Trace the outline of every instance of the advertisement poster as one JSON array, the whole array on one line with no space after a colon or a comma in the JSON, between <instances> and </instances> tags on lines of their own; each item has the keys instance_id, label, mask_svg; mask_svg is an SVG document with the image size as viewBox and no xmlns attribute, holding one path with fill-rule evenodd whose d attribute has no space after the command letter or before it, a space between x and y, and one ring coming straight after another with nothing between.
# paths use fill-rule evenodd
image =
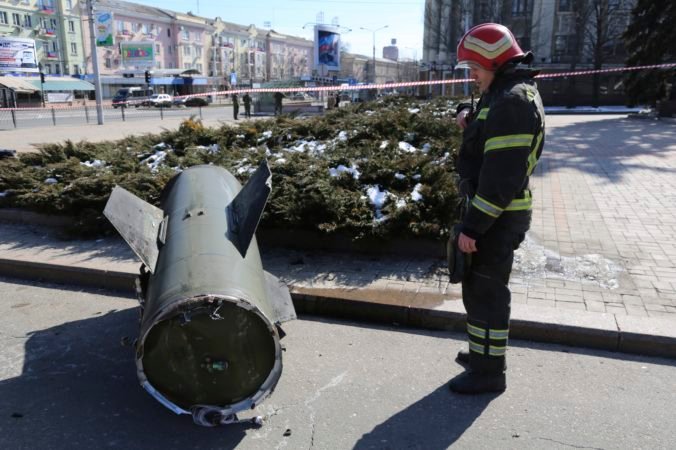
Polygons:
<instances>
[{"instance_id":1,"label":"advertisement poster","mask_svg":"<svg viewBox=\"0 0 676 450\"><path fill-rule=\"evenodd\" d=\"M340 71L340 34L336 27L321 25L317 25L315 28L315 67L324 66L329 71Z\"/></svg>"},{"instance_id":2,"label":"advertisement poster","mask_svg":"<svg viewBox=\"0 0 676 450\"><path fill-rule=\"evenodd\" d=\"M96 46L110 46L114 45L113 30L113 17L111 12L97 12L95 20Z\"/></svg>"},{"instance_id":3,"label":"advertisement poster","mask_svg":"<svg viewBox=\"0 0 676 450\"><path fill-rule=\"evenodd\" d=\"M127 41L125 42L120 42L120 50L122 65L126 67L136 67L151 68L154 64L154 42L135 42Z\"/></svg>"},{"instance_id":4,"label":"advertisement poster","mask_svg":"<svg viewBox=\"0 0 676 450\"><path fill-rule=\"evenodd\" d=\"M35 42L33 39L21 38L4 36L0 36L0 71L5 72L21 72L38 73L39 71L37 62Z\"/></svg>"}]
</instances>

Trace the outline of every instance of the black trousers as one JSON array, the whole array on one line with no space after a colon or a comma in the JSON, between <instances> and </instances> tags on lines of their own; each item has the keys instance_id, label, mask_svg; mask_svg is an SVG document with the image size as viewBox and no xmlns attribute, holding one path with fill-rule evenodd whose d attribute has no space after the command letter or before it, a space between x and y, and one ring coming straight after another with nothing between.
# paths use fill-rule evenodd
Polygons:
<instances>
[{"instance_id":1,"label":"black trousers","mask_svg":"<svg viewBox=\"0 0 676 450\"><path fill-rule=\"evenodd\" d=\"M499 373L504 370L511 308L511 295L508 285L513 263L514 252L524 239L530 223L531 212L507 212L500 216L484 236L477 240L477 252L472 254L471 269L462 282L463 303L467 312L467 327L470 355L470 369L481 373Z\"/></svg>"}]
</instances>

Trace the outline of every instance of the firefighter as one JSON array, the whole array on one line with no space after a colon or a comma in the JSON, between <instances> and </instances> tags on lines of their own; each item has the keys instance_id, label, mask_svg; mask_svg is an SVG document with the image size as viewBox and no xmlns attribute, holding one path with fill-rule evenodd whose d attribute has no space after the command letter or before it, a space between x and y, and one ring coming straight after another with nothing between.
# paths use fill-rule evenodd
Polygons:
<instances>
[{"instance_id":1,"label":"firefighter","mask_svg":"<svg viewBox=\"0 0 676 450\"><path fill-rule=\"evenodd\" d=\"M544 109L533 78L538 72L520 64L530 65L533 55L522 51L510 30L500 24L486 23L471 28L461 40L457 48L458 66L468 68L481 94L478 104L461 104L457 110L456 122L463 130L463 141L457 158L457 168L460 178L458 191L466 201L455 243L461 252L471 255L471 266L466 268L461 280L463 301L467 314L468 351L459 351L457 361L470 367L449 382L451 391L463 394L504 391L506 387L505 356L508 342L511 294L508 285L514 253L524 239L531 220L531 193L529 189L529 179L541 154L544 142Z\"/></svg>"}]
</instances>

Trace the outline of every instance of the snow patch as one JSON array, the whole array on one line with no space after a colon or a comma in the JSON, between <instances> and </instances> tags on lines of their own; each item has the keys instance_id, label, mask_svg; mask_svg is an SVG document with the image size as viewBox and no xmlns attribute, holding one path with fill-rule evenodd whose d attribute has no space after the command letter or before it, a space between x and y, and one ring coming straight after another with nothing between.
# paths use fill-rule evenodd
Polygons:
<instances>
[{"instance_id":1,"label":"snow patch","mask_svg":"<svg viewBox=\"0 0 676 450\"><path fill-rule=\"evenodd\" d=\"M343 172L347 172L351 174L354 179L358 180L361 174L359 171L357 166L353 165L349 168L343 165L340 165L336 168L329 168L329 172L331 177L336 177L343 173Z\"/></svg>"}]
</instances>

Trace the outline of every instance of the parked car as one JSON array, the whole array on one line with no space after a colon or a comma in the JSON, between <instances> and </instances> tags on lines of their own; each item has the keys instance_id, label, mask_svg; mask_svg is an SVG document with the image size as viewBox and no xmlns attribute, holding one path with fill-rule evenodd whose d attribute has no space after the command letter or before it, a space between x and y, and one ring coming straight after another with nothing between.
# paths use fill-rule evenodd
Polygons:
<instances>
[{"instance_id":1,"label":"parked car","mask_svg":"<svg viewBox=\"0 0 676 450\"><path fill-rule=\"evenodd\" d=\"M152 89L148 89L137 87L120 88L112 99L112 104L113 108L134 106L137 107L147 102L154 93Z\"/></svg>"},{"instance_id":2,"label":"parked car","mask_svg":"<svg viewBox=\"0 0 676 450\"><path fill-rule=\"evenodd\" d=\"M207 106L209 102L208 102L207 98L200 96L193 96L191 97L183 97L174 99L173 104L177 106L196 107Z\"/></svg>"},{"instance_id":3,"label":"parked car","mask_svg":"<svg viewBox=\"0 0 676 450\"><path fill-rule=\"evenodd\" d=\"M149 99L147 103L148 106L161 107L171 107L173 102L172 97L168 94L153 94Z\"/></svg>"}]
</instances>

